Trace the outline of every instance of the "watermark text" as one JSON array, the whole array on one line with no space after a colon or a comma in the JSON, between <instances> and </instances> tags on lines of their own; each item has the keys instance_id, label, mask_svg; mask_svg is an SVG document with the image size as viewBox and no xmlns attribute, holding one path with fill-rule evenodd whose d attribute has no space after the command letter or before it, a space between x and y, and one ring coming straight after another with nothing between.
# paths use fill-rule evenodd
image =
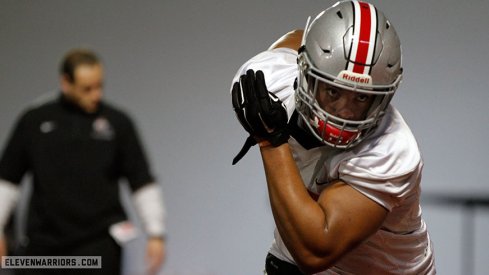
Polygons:
<instances>
[{"instance_id":1,"label":"watermark text","mask_svg":"<svg viewBox=\"0 0 489 275\"><path fill-rule=\"evenodd\" d=\"M101 256L2 256L1 263L1 267L4 269L88 269L100 269L102 266L102 261Z\"/></svg>"}]
</instances>

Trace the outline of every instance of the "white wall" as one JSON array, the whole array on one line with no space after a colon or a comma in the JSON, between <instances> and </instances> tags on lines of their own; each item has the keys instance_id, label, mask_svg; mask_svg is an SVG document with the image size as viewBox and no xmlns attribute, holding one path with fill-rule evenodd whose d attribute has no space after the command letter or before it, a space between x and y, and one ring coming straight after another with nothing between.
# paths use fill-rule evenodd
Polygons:
<instances>
[{"instance_id":1,"label":"white wall","mask_svg":"<svg viewBox=\"0 0 489 275\"><path fill-rule=\"evenodd\" d=\"M246 136L234 116L228 91L235 71L248 58L269 46L274 40L291 29L304 27L307 16L313 15L330 5L332 1L267 0L147 1L112 0L99 1L33 0L0 0L0 130L0 144L4 143L16 117L26 104L45 92L57 89L57 68L60 57L67 49L78 46L89 46L98 51L105 61L107 72L107 98L122 106L132 114L138 124L157 175L163 185L169 216L168 260L163 273L170 275L239 275L260 274L272 236L273 225L259 156L255 148L236 166L231 166L231 159L240 148ZM390 17L401 38L404 52L405 78L393 102L402 112L417 137L425 158L424 189L427 194L470 195L477 194L488 198L487 166L489 127L487 108L489 101L489 56L486 51L489 44L489 16L489 1L480 0L460 1L393 0L389 1L372 1ZM461 236L464 213L459 207L428 204L422 206L435 244L439 274L461 274L463 245ZM489 227L487 207L475 212L475 255L474 274L484 274L489 268L486 254L489 243L486 233ZM140 271L141 259L131 257L125 270ZM141 255L141 245L137 243L131 246L131 255Z\"/></svg>"}]
</instances>

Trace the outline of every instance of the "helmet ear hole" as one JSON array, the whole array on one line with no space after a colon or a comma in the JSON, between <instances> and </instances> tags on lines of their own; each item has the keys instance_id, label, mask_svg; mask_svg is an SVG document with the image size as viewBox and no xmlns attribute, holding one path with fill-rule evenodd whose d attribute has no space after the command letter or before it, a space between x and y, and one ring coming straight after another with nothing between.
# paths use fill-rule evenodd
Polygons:
<instances>
[{"instance_id":1,"label":"helmet ear hole","mask_svg":"<svg viewBox=\"0 0 489 275\"><path fill-rule=\"evenodd\" d=\"M331 54L331 50L329 48L327 49L322 49L323 53L327 54Z\"/></svg>"},{"instance_id":2,"label":"helmet ear hole","mask_svg":"<svg viewBox=\"0 0 489 275\"><path fill-rule=\"evenodd\" d=\"M343 15L342 15L341 11L339 11L336 13L339 18L342 19L343 19Z\"/></svg>"}]
</instances>

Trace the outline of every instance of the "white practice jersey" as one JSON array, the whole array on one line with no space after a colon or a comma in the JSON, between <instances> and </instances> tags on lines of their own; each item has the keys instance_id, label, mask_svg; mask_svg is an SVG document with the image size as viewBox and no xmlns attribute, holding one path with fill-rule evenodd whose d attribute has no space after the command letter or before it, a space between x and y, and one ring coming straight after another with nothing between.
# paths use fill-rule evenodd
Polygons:
<instances>
[{"instance_id":1,"label":"white practice jersey","mask_svg":"<svg viewBox=\"0 0 489 275\"><path fill-rule=\"evenodd\" d=\"M319 274L435 274L433 250L426 226L421 216L421 209L419 203L421 174L423 163L416 141L407 125L400 114L393 106L389 106L384 117L373 134L356 146L348 150L335 149L328 146L315 147L308 150L294 137L289 138L289 144L305 185L312 197L316 199L323 189L334 180L340 179L388 210L388 215L380 229L371 237L341 259L330 269ZM280 48L261 53L249 60L238 70L233 83L249 69L263 70L268 90L278 96L285 104L290 118L295 110L294 81L298 75L297 52L286 48ZM276 229L270 253L282 260L295 263Z\"/></svg>"}]
</instances>

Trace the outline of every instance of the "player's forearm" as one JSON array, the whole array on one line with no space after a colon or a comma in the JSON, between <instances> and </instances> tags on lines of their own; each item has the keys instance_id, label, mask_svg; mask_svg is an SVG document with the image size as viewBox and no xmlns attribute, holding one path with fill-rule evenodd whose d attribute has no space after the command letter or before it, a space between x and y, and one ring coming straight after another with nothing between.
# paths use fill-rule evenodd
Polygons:
<instances>
[{"instance_id":1,"label":"player's forearm","mask_svg":"<svg viewBox=\"0 0 489 275\"><path fill-rule=\"evenodd\" d=\"M304 185L298 169L292 157L288 144L284 144L278 147L263 147L261 150L268 186L271 205L276 225L284 241L296 260L300 261L318 254L327 254L327 250L329 246L325 243L327 230L326 225L326 217L324 212L319 206L309 195Z\"/></svg>"}]
</instances>

